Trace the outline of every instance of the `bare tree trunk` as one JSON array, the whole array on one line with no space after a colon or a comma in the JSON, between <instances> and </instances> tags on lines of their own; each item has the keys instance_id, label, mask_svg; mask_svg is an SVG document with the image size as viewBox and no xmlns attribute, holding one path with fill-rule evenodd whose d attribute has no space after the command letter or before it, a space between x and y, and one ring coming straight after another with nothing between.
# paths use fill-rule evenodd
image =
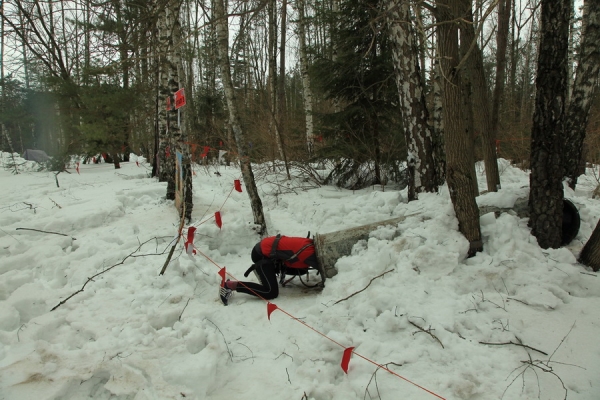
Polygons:
<instances>
[{"instance_id":1,"label":"bare tree trunk","mask_svg":"<svg viewBox=\"0 0 600 400\"><path fill-rule=\"evenodd\" d=\"M285 80L286 76L285 69L286 33L287 25L287 0L282 0L281 16L280 61L279 83L278 86L278 108L278 129L276 130L277 136L277 144L280 156L284 162L285 167L288 180L291 180L286 152L285 150L283 137L286 123L285 119L286 111L286 95Z\"/></svg>"},{"instance_id":2,"label":"bare tree trunk","mask_svg":"<svg viewBox=\"0 0 600 400\"><path fill-rule=\"evenodd\" d=\"M443 109L443 104L441 68L438 55L439 54L437 42L436 41L435 52L435 58L433 62L433 69L434 73L433 84L433 100L432 121L432 125L434 137L433 142L433 149L437 180L436 185L440 186L444 184L446 176L446 160L444 138Z\"/></svg>"},{"instance_id":3,"label":"bare tree trunk","mask_svg":"<svg viewBox=\"0 0 600 400\"><path fill-rule=\"evenodd\" d=\"M167 56L168 52L168 42L170 34L170 30L167 25L166 12L165 7L159 7L159 12L157 16L157 26L158 36L157 53L158 83L157 107L158 115L158 135L159 139L157 159L157 174L160 182L168 182L169 176L173 176L174 170L171 155L169 128L168 120L169 116L167 108L167 104L171 104L170 93L168 85L169 75ZM174 192L167 192L167 199L174 199Z\"/></svg>"},{"instance_id":4,"label":"bare tree trunk","mask_svg":"<svg viewBox=\"0 0 600 400\"><path fill-rule=\"evenodd\" d=\"M249 195L254 217L254 223L257 225L258 233L263 237L268 234L266 223L263 212L261 199L260 199L254 178L250 160L247 154L246 142L237 110L236 98L230 71L228 40L228 20L225 11L224 0L216 0L214 14L217 27L217 36L221 78L224 86L229 114L229 122L234 135L241 167L244 184Z\"/></svg>"},{"instance_id":5,"label":"bare tree trunk","mask_svg":"<svg viewBox=\"0 0 600 400\"><path fill-rule=\"evenodd\" d=\"M172 120L170 123L171 139L176 154L182 154L179 159L181 171L173 171L183 178L179 181L173 177L175 185L176 201L178 196L180 203L179 207L180 214L185 216L186 220L190 222L193 209L193 196L191 162L190 150L187 131L185 129L185 106L177 108L173 113ZM170 0L167 8L168 26L172 26L172 32L170 37L169 66L169 87L170 95L174 97L176 92L183 88L183 83L186 81L181 54L183 43L182 38L180 18L181 2L178 0Z\"/></svg>"},{"instance_id":6,"label":"bare tree trunk","mask_svg":"<svg viewBox=\"0 0 600 400\"><path fill-rule=\"evenodd\" d=\"M432 129L429 123L429 114L424 96L423 81L420 71L415 33L411 21L410 6L407 2L396 0L390 0L388 4L387 22L390 28L395 73L399 94L401 118L403 122L404 133L408 154L407 162L409 174L408 191L408 201L416 200L420 192L433 192L437 190L435 175L436 171L433 158Z\"/></svg>"},{"instance_id":7,"label":"bare tree trunk","mask_svg":"<svg viewBox=\"0 0 600 400\"><path fill-rule=\"evenodd\" d=\"M599 221L591 236L587 242L584 246L579 256L579 261L583 264L592 268L596 272L600 270L600 221Z\"/></svg>"},{"instance_id":8,"label":"bare tree trunk","mask_svg":"<svg viewBox=\"0 0 600 400\"><path fill-rule=\"evenodd\" d=\"M463 0L464 22L461 23L461 42L465 49L465 53L471 53L466 55L467 76L471 84L472 101L471 105L475 124L479 128L482 139L482 146L488 191L495 192L500 188L500 181L496 155L495 142L495 137L492 136L492 126L489 94L484 69L482 52L477 43L477 37L474 29L471 0ZM482 16L481 24L485 23Z\"/></svg>"},{"instance_id":9,"label":"bare tree trunk","mask_svg":"<svg viewBox=\"0 0 600 400\"><path fill-rule=\"evenodd\" d=\"M473 180L472 170L474 165L472 152L467 149L472 148L472 133L468 131L467 118L467 110L463 100L465 87L462 81L460 71L457 67L459 62L458 27L453 21L459 13L461 0L436 0L438 25L437 30L440 61L443 78L443 109L446 153L446 175L451 198L458 221L460 231L469 242L470 246L468 253L472 256L483 249L479 221L479 212L475 198L476 184Z\"/></svg>"},{"instance_id":10,"label":"bare tree trunk","mask_svg":"<svg viewBox=\"0 0 600 400\"><path fill-rule=\"evenodd\" d=\"M277 61L276 57L277 49L276 4L276 0L268 0L267 6L268 20L268 67L269 71L270 105L270 114L269 129L274 140L274 144L278 149L279 139L278 141L277 111L277 82ZM273 150L273 167L275 167L275 153Z\"/></svg>"},{"instance_id":11,"label":"bare tree trunk","mask_svg":"<svg viewBox=\"0 0 600 400\"><path fill-rule=\"evenodd\" d=\"M0 18L0 81L4 83L4 57L5 53L4 18ZM8 145L10 146L11 156L14 156L14 151L10 138L7 133L5 127L4 123L0 123L0 145L2 145L5 139ZM2 92L1 97L2 101L2 105L0 109L0 113L4 114L4 106L6 103L6 96L5 85L3 84L1 88ZM4 1L0 5L0 10L3 16L4 14ZM6 147L0 146L0 151ZM15 166L15 171L18 172L18 170Z\"/></svg>"},{"instance_id":12,"label":"bare tree trunk","mask_svg":"<svg viewBox=\"0 0 600 400\"><path fill-rule=\"evenodd\" d=\"M600 2L596 1L586 0L584 6L583 24L584 28L575 79L572 92L568 106L565 128L566 143L565 148L565 176L568 180L569 186L574 189L579 175L584 172L585 162L582 157L584 140L591 106L597 89L600 64L600 18Z\"/></svg>"},{"instance_id":13,"label":"bare tree trunk","mask_svg":"<svg viewBox=\"0 0 600 400\"><path fill-rule=\"evenodd\" d=\"M570 100L571 93L573 88L573 80L575 56L574 46L575 42L575 0L570 0L569 30L568 58L568 63L567 84L568 90L567 105Z\"/></svg>"},{"instance_id":14,"label":"bare tree trunk","mask_svg":"<svg viewBox=\"0 0 600 400\"><path fill-rule=\"evenodd\" d=\"M300 63L303 87L303 95L305 115L306 141L309 158L313 157L314 149L314 133L313 110L313 97L309 73L308 70L309 65L306 46L306 28L305 5L304 0L297 0L298 16L298 35L299 41Z\"/></svg>"},{"instance_id":15,"label":"bare tree trunk","mask_svg":"<svg viewBox=\"0 0 600 400\"><path fill-rule=\"evenodd\" d=\"M529 34L529 39L525 47L524 54L525 61L521 78L522 93L519 105L520 119L519 123L520 131L525 127L532 122L534 105L531 99L534 98L534 88L530 82L535 71L531 71L532 60L536 60L537 52L536 38L538 35L538 25L535 18L533 17ZM519 138L524 135L519 134ZM512 106L516 108L516 104Z\"/></svg>"},{"instance_id":16,"label":"bare tree trunk","mask_svg":"<svg viewBox=\"0 0 600 400\"><path fill-rule=\"evenodd\" d=\"M531 137L531 166L529 203L530 213L529 225L541 248L558 248L562 241L563 195L564 158L563 160L565 108L568 90L567 85L567 59L569 24L569 10L570 0L541 0L542 12L541 38L537 69L535 109Z\"/></svg>"},{"instance_id":17,"label":"bare tree trunk","mask_svg":"<svg viewBox=\"0 0 600 400\"><path fill-rule=\"evenodd\" d=\"M498 139L499 127L499 119L501 102L504 95L506 71L506 55L508 40L509 27L511 11L511 0L500 0L498 7L498 32L496 37L497 42L496 61L496 72L492 103L491 126L491 139L495 140Z\"/></svg>"}]
</instances>

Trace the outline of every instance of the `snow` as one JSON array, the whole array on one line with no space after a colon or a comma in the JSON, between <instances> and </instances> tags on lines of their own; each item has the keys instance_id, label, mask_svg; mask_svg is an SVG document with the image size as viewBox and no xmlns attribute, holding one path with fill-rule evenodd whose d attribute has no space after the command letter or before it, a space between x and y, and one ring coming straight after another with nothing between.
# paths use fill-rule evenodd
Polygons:
<instances>
[{"instance_id":1,"label":"snow","mask_svg":"<svg viewBox=\"0 0 600 400\"><path fill-rule=\"evenodd\" d=\"M460 233L446 186L437 194L421 194L419 200L405 204L406 193L387 186L353 191L314 185L297 175L291 182L264 167L257 177L270 234L294 236L332 232L401 216L407 217L395 226L381 226L335 264L339 272L320 292L296 284L282 288L273 303L278 306L268 320L266 302L237 292L225 308L217 296L222 266L235 279L243 279L257 236L247 193L232 191L234 180L241 176L238 166L195 167L193 225L198 227L194 241L198 253L192 257L183 250L188 224L164 275L159 275L180 223L173 202L164 200L167 185L149 177L149 164L134 158L116 171L111 164L80 165L79 175L73 167L66 173L39 172L34 164L24 164L18 176L3 167L0 175L0 399L296 399L557 399L592 400L600 399L600 277L575 259L599 220L600 202L590 197L598 183L590 176L581 176L576 192L566 188L565 195L577 205L582 219L579 235L566 248L542 250L527 227L527 221L510 212L482 216L483 252L467 260L468 243ZM528 193L528 174L500 159L502 190L479 196L478 203L506 208ZM355 347L346 375L340 365L346 347ZM212 215L221 210L223 227L218 229ZM479 188L485 188L485 172L478 166Z\"/></svg>"}]
</instances>

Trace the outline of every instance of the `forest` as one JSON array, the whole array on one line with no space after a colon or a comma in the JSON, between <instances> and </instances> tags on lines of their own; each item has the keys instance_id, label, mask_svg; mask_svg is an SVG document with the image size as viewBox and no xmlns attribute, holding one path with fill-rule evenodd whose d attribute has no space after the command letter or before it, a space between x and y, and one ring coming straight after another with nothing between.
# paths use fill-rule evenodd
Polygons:
<instances>
[{"instance_id":1,"label":"forest","mask_svg":"<svg viewBox=\"0 0 600 400\"><path fill-rule=\"evenodd\" d=\"M461 232L470 243L470 256L481 250L482 242L476 198L480 193L501 190L502 184L497 161L501 157L530 172L529 227L543 249L560 247L563 218L563 183L574 189L587 164L600 164L600 101L597 89L600 61L600 4L590 0L329 0L325 1L119 0L2 0L0 75L0 150L22 154L28 149L40 149L52 157L48 170L63 172L74 154L93 162L102 157L117 168L132 152L153 161L152 176L167 182L166 198L180 201L182 218L190 219L193 206L190 164L222 161L239 163L260 234L267 234L260 198L254 182L253 163L270 163L289 172L291 164L309 172L327 163L333 172L319 182L354 190L375 184L408 186L408 201L418 200L419 193L436 192L441 185L448 185ZM600 230L598 226L580 256L581 263L600 269ZM484 161L487 187L477 187L475 162Z\"/></svg>"}]
</instances>

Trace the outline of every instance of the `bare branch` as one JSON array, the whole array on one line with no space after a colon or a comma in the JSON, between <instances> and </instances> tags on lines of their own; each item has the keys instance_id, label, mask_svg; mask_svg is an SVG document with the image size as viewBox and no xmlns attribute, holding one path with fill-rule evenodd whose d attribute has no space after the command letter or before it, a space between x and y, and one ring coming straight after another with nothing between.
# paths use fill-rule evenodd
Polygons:
<instances>
[{"instance_id":1,"label":"bare branch","mask_svg":"<svg viewBox=\"0 0 600 400\"><path fill-rule=\"evenodd\" d=\"M16 230L23 230L39 232L44 233L59 235L69 237L69 235L56 232L46 231L36 229L28 228L16 228ZM78 240L76 238L70 237L74 240Z\"/></svg>"},{"instance_id":2,"label":"bare branch","mask_svg":"<svg viewBox=\"0 0 600 400\"><path fill-rule=\"evenodd\" d=\"M409 323L421 331L428 334L440 344L442 348L445 348L441 341L431 332L431 328L427 329L427 330L423 328L415 323L409 320L408 321Z\"/></svg>"},{"instance_id":3,"label":"bare branch","mask_svg":"<svg viewBox=\"0 0 600 400\"><path fill-rule=\"evenodd\" d=\"M514 345L524 347L542 354L547 356L549 354L545 352L535 348L521 343L517 343L512 341L506 342L492 343L494 342L486 342L480 341L479 344L490 345Z\"/></svg>"},{"instance_id":4,"label":"bare branch","mask_svg":"<svg viewBox=\"0 0 600 400\"><path fill-rule=\"evenodd\" d=\"M393 269L385 272L371 279L367 286L360 290L354 293L347 297L337 301L334 303L332 304L334 305L346 300L358 294L367 289L374 280L381 277L390 272L394 271Z\"/></svg>"},{"instance_id":5,"label":"bare branch","mask_svg":"<svg viewBox=\"0 0 600 400\"><path fill-rule=\"evenodd\" d=\"M85 287L98 276L103 274L111 270L117 266L122 265L128 258L132 258L136 257L135 253L139 251L143 245L157 238L152 238L140 244L136 250L128 255L124 258L118 263L111 266L103 270L89 278L86 281L80 289L69 296L60 302L49 311L53 311L59 307L64 304L73 297L78 294L84 291Z\"/></svg>"}]
</instances>

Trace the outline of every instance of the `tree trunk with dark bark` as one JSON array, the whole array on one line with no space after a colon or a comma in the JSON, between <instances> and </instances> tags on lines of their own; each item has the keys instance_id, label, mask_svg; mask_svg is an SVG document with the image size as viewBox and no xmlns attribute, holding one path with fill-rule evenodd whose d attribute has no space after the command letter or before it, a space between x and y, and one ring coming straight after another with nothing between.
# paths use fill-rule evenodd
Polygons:
<instances>
[{"instance_id":1,"label":"tree trunk with dark bark","mask_svg":"<svg viewBox=\"0 0 600 400\"><path fill-rule=\"evenodd\" d=\"M467 106L464 101L464 86L460 72L457 68L459 60L458 29L457 25L452 22L456 17L460 8L460 0L437 0L437 30L440 61L443 84L443 109L446 157L446 177L451 198L458 221L460 231L470 243L469 256L472 256L483 248L482 244L478 208L475 198L476 185L472 171L474 167L474 157L472 151L472 134L468 129L467 118Z\"/></svg>"},{"instance_id":2,"label":"tree trunk with dark bark","mask_svg":"<svg viewBox=\"0 0 600 400\"><path fill-rule=\"evenodd\" d=\"M596 272L600 270L600 220L588 241L584 246L580 254L579 258L579 262L583 264L592 268Z\"/></svg>"},{"instance_id":3,"label":"tree trunk with dark bark","mask_svg":"<svg viewBox=\"0 0 600 400\"><path fill-rule=\"evenodd\" d=\"M506 69L506 54L507 50L509 26L511 11L511 0L500 0L498 7L498 30L496 42L497 43L496 58L496 73L492 101L491 128L492 130L490 135L492 139L497 140L499 131L499 119L501 100L504 96Z\"/></svg>"},{"instance_id":4,"label":"tree trunk with dark bark","mask_svg":"<svg viewBox=\"0 0 600 400\"><path fill-rule=\"evenodd\" d=\"M564 137L565 105L568 93L567 82L567 59L570 6L570 0L541 0L541 38L537 70L535 107L531 137L531 156L530 195L529 199L530 215L529 225L541 248L559 248L562 242L563 192L564 161L563 157Z\"/></svg>"},{"instance_id":5,"label":"tree trunk with dark bark","mask_svg":"<svg viewBox=\"0 0 600 400\"><path fill-rule=\"evenodd\" d=\"M500 189L500 181L496 154L495 137L492 136L493 133L491 115L489 93L484 69L482 52L478 44L473 22L473 18L471 0L463 0L462 8L463 20L461 24L461 45L464 49L463 53L466 53L466 75L471 85L471 104L474 120L474 126L478 129L482 139L482 147L488 191L495 192Z\"/></svg>"}]
</instances>

